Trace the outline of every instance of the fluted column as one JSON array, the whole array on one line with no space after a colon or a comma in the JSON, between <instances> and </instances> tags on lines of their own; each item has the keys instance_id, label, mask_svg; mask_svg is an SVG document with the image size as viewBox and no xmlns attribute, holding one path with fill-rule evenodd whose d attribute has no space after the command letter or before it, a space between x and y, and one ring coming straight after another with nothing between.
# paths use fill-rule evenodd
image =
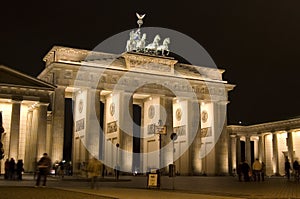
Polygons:
<instances>
[{"instance_id":1,"label":"fluted column","mask_svg":"<svg viewBox=\"0 0 300 199\"><path fill-rule=\"evenodd\" d=\"M259 136L258 147L259 151L258 149L259 157L258 155L259 160L265 162L265 154L264 139L264 135L260 134Z\"/></svg>"},{"instance_id":2,"label":"fluted column","mask_svg":"<svg viewBox=\"0 0 300 199\"><path fill-rule=\"evenodd\" d=\"M233 169L237 169L237 156L236 158L237 150L237 136L235 135L231 135L230 138L230 147L229 151L230 153L229 157L230 163L229 161L230 166L229 169L230 167L230 172L234 171L233 170Z\"/></svg>"},{"instance_id":3,"label":"fluted column","mask_svg":"<svg viewBox=\"0 0 300 199\"><path fill-rule=\"evenodd\" d=\"M39 116L38 106L36 104L33 106L32 123L31 127L30 146L29 152L30 154L30 159L31 167L34 168L38 159L40 158L37 154L37 145L38 125L38 114Z\"/></svg>"},{"instance_id":4,"label":"fluted column","mask_svg":"<svg viewBox=\"0 0 300 199\"><path fill-rule=\"evenodd\" d=\"M30 157L31 157L32 154L30 152L30 147L32 147L31 141L32 131L32 125L33 109L29 108L31 109L28 109L27 118L26 127L25 150L24 167L25 171L33 171L33 166L31 162L32 162Z\"/></svg>"},{"instance_id":5,"label":"fluted column","mask_svg":"<svg viewBox=\"0 0 300 199\"><path fill-rule=\"evenodd\" d=\"M92 156L98 158L99 158L99 152L100 126L100 122L99 124L100 118L100 90L90 89L88 94L87 105L87 123L86 140L87 148Z\"/></svg>"},{"instance_id":6,"label":"fluted column","mask_svg":"<svg viewBox=\"0 0 300 199\"><path fill-rule=\"evenodd\" d=\"M293 133L292 131L288 131L287 134L287 140L288 154L289 161L290 159L292 163L293 161L294 163L293 150L294 152L293 143Z\"/></svg>"},{"instance_id":7,"label":"fluted column","mask_svg":"<svg viewBox=\"0 0 300 199\"><path fill-rule=\"evenodd\" d=\"M236 161L236 165L237 165L242 161L241 158L241 147L240 140L240 136L237 135L236 138L236 158L237 156Z\"/></svg>"},{"instance_id":8,"label":"fluted column","mask_svg":"<svg viewBox=\"0 0 300 199\"><path fill-rule=\"evenodd\" d=\"M42 103L40 102L37 106L38 113L37 118L37 157L42 157L43 153L47 152L48 154L49 152L50 151L46 151L46 147L47 129L47 108L49 104L47 103Z\"/></svg>"},{"instance_id":9,"label":"fluted column","mask_svg":"<svg viewBox=\"0 0 300 199\"><path fill-rule=\"evenodd\" d=\"M63 156L63 151L64 131L64 121L65 101L65 88L61 86L59 86L55 89L54 102L53 119L52 140L52 150L51 155L52 161L61 160L62 160Z\"/></svg>"},{"instance_id":10,"label":"fluted column","mask_svg":"<svg viewBox=\"0 0 300 199\"><path fill-rule=\"evenodd\" d=\"M11 117L10 136L9 153L9 157L14 159L17 160L18 158L19 141L19 137L20 125L21 101L16 100L12 100L12 108Z\"/></svg>"},{"instance_id":11,"label":"fluted column","mask_svg":"<svg viewBox=\"0 0 300 199\"><path fill-rule=\"evenodd\" d=\"M273 165L274 169L273 170L275 171L275 175L279 175L279 166L278 151L278 145L277 134L274 132L272 132L272 137L273 135L272 139L273 151Z\"/></svg>"},{"instance_id":12,"label":"fluted column","mask_svg":"<svg viewBox=\"0 0 300 199\"><path fill-rule=\"evenodd\" d=\"M118 150L117 161L120 165L122 170L125 171L131 172L132 171L133 149L133 98L131 93L121 92L120 95L120 104L119 125L120 123L119 129L120 127L119 134L119 141L120 147L116 150Z\"/></svg>"},{"instance_id":13,"label":"fluted column","mask_svg":"<svg viewBox=\"0 0 300 199\"><path fill-rule=\"evenodd\" d=\"M245 149L246 155L245 153L246 157L246 159L250 165L251 161L251 150L250 137L248 134L246 137L246 141L245 145L246 151Z\"/></svg>"},{"instance_id":14,"label":"fluted column","mask_svg":"<svg viewBox=\"0 0 300 199\"><path fill-rule=\"evenodd\" d=\"M169 97L162 97L160 100L160 105L166 110L164 111L160 111L160 120L165 121L164 125L166 126L166 131L167 131L165 135L161 135L161 137L160 143L161 141L160 150L160 167L163 168L163 166L173 163L173 145L168 143L172 142L171 141L170 137L173 132L173 98Z\"/></svg>"}]
</instances>

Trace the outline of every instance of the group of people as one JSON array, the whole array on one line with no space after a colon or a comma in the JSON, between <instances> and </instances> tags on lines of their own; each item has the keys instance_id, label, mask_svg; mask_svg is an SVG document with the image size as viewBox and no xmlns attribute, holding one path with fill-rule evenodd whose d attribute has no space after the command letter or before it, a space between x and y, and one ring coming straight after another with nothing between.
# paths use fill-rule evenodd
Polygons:
<instances>
[{"instance_id":1,"label":"group of people","mask_svg":"<svg viewBox=\"0 0 300 199\"><path fill-rule=\"evenodd\" d=\"M44 153L43 156L37 163L37 173L36 171L37 177L35 187L39 187L42 180L42 186L46 186L47 178L48 175L52 166L51 160L47 153ZM24 171L23 165L23 160L18 160L16 164L14 158L9 159L11 160L7 159L5 162L5 173L4 178L8 180L22 180L22 175ZM88 173L88 178L92 179L91 180L91 188L94 188L97 177L101 175L102 167L102 163L101 165L100 161L95 158L91 158L88 163L86 169ZM59 163L60 168L63 172L65 166L63 163Z\"/></svg>"},{"instance_id":2,"label":"group of people","mask_svg":"<svg viewBox=\"0 0 300 199\"><path fill-rule=\"evenodd\" d=\"M48 155L47 153L44 153L42 158L37 162L38 173L37 174L36 186L37 188L40 184L42 178L43 178L43 182L42 186L46 186L47 176L48 175L51 168L51 160ZM92 179L91 180L91 188L94 188L95 186L96 181L97 177L101 175L102 167L100 161L93 157L89 161L86 169L88 173L88 178ZM61 172L65 170L64 166L66 165L62 162L61 162L57 164L58 168L60 168Z\"/></svg>"},{"instance_id":3,"label":"group of people","mask_svg":"<svg viewBox=\"0 0 300 199\"><path fill-rule=\"evenodd\" d=\"M73 171L71 162L67 162L63 160L61 162L57 161L53 164L53 168L55 172L55 176L60 176L58 177L64 178L65 175L69 176L73 176L72 169Z\"/></svg>"},{"instance_id":4,"label":"group of people","mask_svg":"<svg viewBox=\"0 0 300 199\"><path fill-rule=\"evenodd\" d=\"M254 181L260 181L260 180L264 181L265 171L265 166L264 162L260 162L258 158L257 158L250 167L246 160L242 162L238 165L237 174L238 172L239 181L242 181L242 175L245 182Z\"/></svg>"},{"instance_id":5,"label":"group of people","mask_svg":"<svg viewBox=\"0 0 300 199\"><path fill-rule=\"evenodd\" d=\"M290 180L291 172L292 170L293 172L293 174L295 181L299 182L300 167L299 163L297 159L295 159L292 165L292 168L290 163L288 157L286 157L285 164L285 176L286 176L288 180Z\"/></svg>"},{"instance_id":6,"label":"group of people","mask_svg":"<svg viewBox=\"0 0 300 199\"><path fill-rule=\"evenodd\" d=\"M24 171L23 164L23 160L18 160L17 163L15 162L14 158L9 159L11 160L7 159L6 158L5 165L5 170L4 179L9 180L22 180L22 175Z\"/></svg>"}]
</instances>

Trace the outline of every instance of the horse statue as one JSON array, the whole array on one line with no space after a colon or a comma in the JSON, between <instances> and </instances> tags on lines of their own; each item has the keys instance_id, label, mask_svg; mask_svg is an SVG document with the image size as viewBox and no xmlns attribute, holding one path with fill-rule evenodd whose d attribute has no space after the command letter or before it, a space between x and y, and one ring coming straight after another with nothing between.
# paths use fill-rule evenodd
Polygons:
<instances>
[{"instance_id":1,"label":"horse statue","mask_svg":"<svg viewBox=\"0 0 300 199\"><path fill-rule=\"evenodd\" d=\"M145 32L142 36L142 37L138 42L137 40L136 48L137 52L144 52L145 51L146 39L146 34Z\"/></svg>"},{"instance_id":2,"label":"horse statue","mask_svg":"<svg viewBox=\"0 0 300 199\"><path fill-rule=\"evenodd\" d=\"M157 51L158 52L162 53L160 54L164 56L166 55L166 57L169 53L169 49L168 46L170 43L170 38L165 38L162 45L158 46Z\"/></svg>"},{"instance_id":3,"label":"horse statue","mask_svg":"<svg viewBox=\"0 0 300 199\"><path fill-rule=\"evenodd\" d=\"M134 40L135 32L133 31L131 31L129 35L129 40L127 40L126 49L127 53L128 52L135 50L136 50L136 41Z\"/></svg>"},{"instance_id":4,"label":"horse statue","mask_svg":"<svg viewBox=\"0 0 300 199\"><path fill-rule=\"evenodd\" d=\"M148 53L153 54L157 54L157 47L158 49L160 39L161 39L159 35L156 35L153 41L153 43L148 44L145 48L145 52Z\"/></svg>"}]
</instances>

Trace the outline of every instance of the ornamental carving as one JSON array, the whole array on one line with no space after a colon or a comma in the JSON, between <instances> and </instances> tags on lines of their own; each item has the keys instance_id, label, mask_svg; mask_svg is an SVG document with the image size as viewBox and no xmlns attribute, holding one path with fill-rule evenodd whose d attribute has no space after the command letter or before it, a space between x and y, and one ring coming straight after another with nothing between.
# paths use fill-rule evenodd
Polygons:
<instances>
[{"instance_id":1,"label":"ornamental carving","mask_svg":"<svg viewBox=\"0 0 300 199\"><path fill-rule=\"evenodd\" d=\"M182 125L184 126L178 126L173 128L175 134L176 132L177 136L185 136L186 134L186 125Z\"/></svg>"},{"instance_id":2,"label":"ornamental carving","mask_svg":"<svg viewBox=\"0 0 300 199\"><path fill-rule=\"evenodd\" d=\"M115 104L113 103L111 103L109 108L110 112L110 115L113 116L115 112Z\"/></svg>"},{"instance_id":3,"label":"ornamental carving","mask_svg":"<svg viewBox=\"0 0 300 199\"><path fill-rule=\"evenodd\" d=\"M112 133L117 131L117 125L116 121L114 121L107 124L107 134Z\"/></svg>"},{"instance_id":4,"label":"ornamental carving","mask_svg":"<svg viewBox=\"0 0 300 199\"><path fill-rule=\"evenodd\" d=\"M180 121L182 117L182 112L181 108L178 108L176 111L176 117L177 121Z\"/></svg>"},{"instance_id":5,"label":"ornamental carving","mask_svg":"<svg viewBox=\"0 0 300 199\"><path fill-rule=\"evenodd\" d=\"M149 119L153 119L155 114L155 107L152 105L150 105L148 109L148 117Z\"/></svg>"},{"instance_id":6,"label":"ornamental carving","mask_svg":"<svg viewBox=\"0 0 300 199\"><path fill-rule=\"evenodd\" d=\"M204 109L201 113L201 119L203 123L206 123L208 119L208 112L205 110Z\"/></svg>"}]
</instances>

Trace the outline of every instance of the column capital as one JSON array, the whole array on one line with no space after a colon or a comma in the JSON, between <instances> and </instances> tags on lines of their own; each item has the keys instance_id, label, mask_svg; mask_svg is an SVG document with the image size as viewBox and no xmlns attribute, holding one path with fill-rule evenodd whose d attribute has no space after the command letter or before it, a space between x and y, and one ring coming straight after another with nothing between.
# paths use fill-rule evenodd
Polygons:
<instances>
[{"instance_id":1,"label":"column capital","mask_svg":"<svg viewBox=\"0 0 300 199\"><path fill-rule=\"evenodd\" d=\"M42 102L38 102L36 105L37 107L42 106L48 106L50 104L48 103Z\"/></svg>"},{"instance_id":2,"label":"column capital","mask_svg":"<svg viewBox=\"0 0 300 199\"><path fill-rule=\"evenodd\" d=\"M21 96L12 96L11 98L11 102L14 103L21 103L23 101L23 97Z\"/></svg>"},{"instance_id":3,"label":"column capital","mask_svg":"<svg viewBox=\"0 0 300 199\"><path fill-rule=\"evenodd\" d=\"M279 133L275 130L273 128L270 132L272 133L270 134L274 134L272 135Z\"/></svg>"},{"instance_id":4,"label":"column capital","mask_svg":"<svg viewBox=\"0 0 300 199\"><path fill-rule=\"evenodd\" d=\"M292 133L295 132L295 129L286 129L285 131L288 133Z\"/></svg>"},{"instance_id":5,"label":"column capital","mask_svg":"<svg viewBox=\"0 0 300 199\"><path fill-rule=\"evenodd\" d=\"M11 102L11 104L21 104L22 100L20 100L12 99Z\"/></svg>"}]
</instances>

